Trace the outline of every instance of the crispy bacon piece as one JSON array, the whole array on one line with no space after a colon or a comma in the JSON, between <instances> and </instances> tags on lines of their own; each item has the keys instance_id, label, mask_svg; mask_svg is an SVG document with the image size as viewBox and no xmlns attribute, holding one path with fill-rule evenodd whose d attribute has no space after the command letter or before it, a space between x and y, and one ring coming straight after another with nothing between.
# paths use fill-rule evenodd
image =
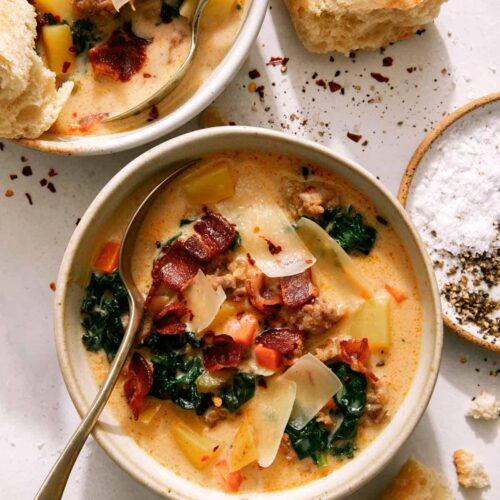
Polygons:
<instances>
[{"instance_id":1,"label":"crispy bacon piece","mask_svg":"<svg viewBox=\"0 0 500 500\"><path fill-rule=\"evenodd\" d=\"M151 367L142 355L137 352L134 352L127 370L127 378L124 384L124 391L128 404L132 411L135 420L137 420L145 404L146 398L151 388L153 381L153 375Z\"/></svg>"},{"instance_id":2,"label":"crispy bacon piece","mask_svg":"<svg viewBox=\"0 0 500 500\"><path fill-rule=\"evenodd\" d=\"M270 306L282 304L282 299L280 295L273 294L266 290L263 291L264 283L265 282L263 273L258 271L245 281L245 286L247 294L252 305L258 310L265 313L265 306Z\"/></svg>"},{"instance_id":3,"label":"crispy bacon piece","mask_svg":"<svg viewBox=\"0 0 500 500\"><path fill-rule=\"evenodd\" d=\"M175 302L165 305L154 317L155 328L157 332L162 335L171 335L181 333L186 330L186 324L180 320L181 318L188 313L188 307L183 303L179 302Z\"/></svg>"},{"instance_id":4,"label":"crispy bacon piece","mask_svg":"<svg viewBox=\"0 0 500 500\"><path fill-rule=\"evenodd\" d=\"M297 308L301 307L314 297L318 296L318 291L311 281L311 272L309 268L307 270L296 275L280 278L281 291L284 305L293 308Z\"/></svg>"},{"instance_id":5,"label":"crispy bacon piece","mask_svg":"<svg viewBox=\"0 0 500 500\"><path fill-rule=\"evenodd\" d=\"M284 327L282 328L275 328L267 330L262 333L256 338L255 342L264 346L265 347L273 349L285 355L293 351L303 343L303 335L299 330L292 328Z\"/></svg>"},{"instance_id":6,"label":"crispy bacon piece","mask_svg":"<svg viewBox=\"0 0 500 500\"><path fill-rule=\"evenodd\" d=\"M211 260L216 256L227 251L233 242L236 235L236 231L234 227L225 217L218 213L207 210L204 216L194 224L194 229L197 234L191 236L183 243L184 247L188 253L201 262L207 262Z\"/></svg>"},{"instance_id":7,"label":"crispy bacon piece","mask_svg":"<svg viewBox=\"0 0 500 500\"><path fill-rule=\"evenodd\" d=\"M370 361L371 352L369 347L367 338L360 340L349 339L340 341L340 355L343 360L350 365L352 369L365 375L375 382L378 381L378 377L365 366Z\"/></svg>"},{"instance_id":8,"label":"crispy bacon piece","mask_svg":"<svg viewBox=\"0 0 500 500\"><path fill-rule=\"evenodd\" d=\"M225 368L235 367L239 365L243 356L243 347L234 341L233 338L228 335L223 334L211 337L212 345L203 350L203 363L206 370L210 372L216 371Z\"/></svg>"},{"instance_id":9,"label":"crispy bacon piece","mask_svg":"<svg viewBox=\"0 0 500 500\"><path fill-rule=\"evenodd\" d=\"M109 76L112 80L125 82L130 80L143 66L146 60L146 47L153 41L137 36L132 30L131 23L124 23L124 25L113 32L106 42L89 50L88 57L95 73Z\"/></svg>"}]
</instances>

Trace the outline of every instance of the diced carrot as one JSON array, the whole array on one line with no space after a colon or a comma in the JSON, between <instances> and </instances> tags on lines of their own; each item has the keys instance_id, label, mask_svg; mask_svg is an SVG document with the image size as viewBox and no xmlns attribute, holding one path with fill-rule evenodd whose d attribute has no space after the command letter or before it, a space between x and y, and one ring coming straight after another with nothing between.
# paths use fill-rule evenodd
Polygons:
<instances>
[{"instance_id":1,"label":"diced carrot","mask_svg":"<svg viewBox=\"0 0 500 500\"><path fill-rule=\"evenodd\" d=\"M238 491L243 480L243 477L240 471L230 472L228 464L226 460L222 460L215 463L214 467L223 481L224 486L227 491L234 492Z\"/></svg>"},{"instance_id":2,"label":"diced carrot","mask_svg":"<svg viewBox=\"0 0 500 500\"><path fill-rule=\"evenodd\" d=\"M327 402L324 406L324 408L331 410L336 408L336 404L334 400L332 399L331 399L327 401Z\"/></svg>"},{"instance_id":3,"label":"diced carrot","mask_svg":"<svg viewBox=\"0 0 500 500\"><path fill-rule=\"evenodd\" d=\"M402 291L395 288L390 285L386 284L385 288L391 295L396 301L397 303L401 303L402 302L406 299L406 295Z\"/></svg>"},{"instance_id":4,"label":"diced carrot","mask_svg":"<svg viewBox=\"0 0 500 500\"><path fill-rule=\"evenodd\" d=\"M232 337L236 343L248 347L253 344L258 327L258 319L254 314L246 313L245 314L232 317L224 324L223 333Z\"/></svg>"},{"instance_id":5,"label":"diced carrot","mask_svg":"<svg viewBox=\"0 0 500 500\"><path fill-rule=\"evenodd\" d=\"M262 367L273 371L277 371L281 367L282 363L282 356L280 352L274 349L266 347L262 345L258 344L255 348L255 354L256 360L258 365Z\"/></svg>"},{"instance_id":6,"label":"diced carrot","mask_svg":"<svg viewBox=\"0 0 500 500\"><path fill-rule=\"evenodd\" d=\"M97 257L94 262L94 270L105 273L110 273L114 271L118 266L120 247L121 246L120 242L114 241L107 241L101 249Z\"/></svg>"}]
</instances>

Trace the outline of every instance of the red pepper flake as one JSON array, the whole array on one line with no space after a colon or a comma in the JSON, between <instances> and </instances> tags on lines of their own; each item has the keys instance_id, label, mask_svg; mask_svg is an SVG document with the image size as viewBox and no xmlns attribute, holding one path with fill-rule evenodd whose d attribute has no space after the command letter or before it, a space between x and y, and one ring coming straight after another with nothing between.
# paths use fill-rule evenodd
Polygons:
<instances>
[{"instance_id":1,"label":"red pepper flake","mask_svg":"<svg viewBox=\"0 0 500 500\"><path fill-rule=\"evenodd\" d=\"M33 201L31 195L29 193L25 193L25 195L27 198L30 205L33 205Z\"/></svg>"},{"instance_id":2,"label":"red pepper flake","mask_svg":"<svg viewBox=\"0 0 500 500\"><path fill-rule=\"evenodd\" d=\"M14 180L18 178L19 177L15 174L10 174L10 176L9 176L11 180Z\"/></svg>"},{"instance_id":3,"label":"red pepper flake","mask_svg":"<svg viewBox=\"0 0 500 500\"><path fill-rule=\"evenodd\" d=\"M5 194L6 197L11 197L15 194L14 193L11 189L7 189L4 194Z\"/></svg>"},{"instance_id":4,"label":"red pepper flake","mask_svg":"<svg viewBox=\"0 0 500 500\"><path fill-rule=\"evenodd\" d=\"M418 69L415 67L409 67L405 69L407 70L406 71L411 74L412 73Z\"/></svg>"},{"instance_id":5,"label":"red pepper flake","mask_svg":"<svg viewBox=\"0 0 500 500\"><path fill-rule=\"evenodd\" d=\"M353 141L357 143L361 139L362 135L355 134L350 132L347 132L347 137Z\"/></svg>"},{"instance_id":6,"label":"red pepper flake","mask_svg":"<svg viewBox=\"0 0 500 500\"><path fill-rule=\"evenodd\" d=\"M56 283L52 281L52 282L49 283L49 288L53 291L55 292L56 290Z\"/></svg>"},{"instance_id":7,"label":"red pepper flake","mask_svg":"<svg viewBox=\"0 0 500 500\"><path fill-rule=\"evenodd\" d=\"M53 177L59 174L52 168L50 168L48 172L48 176L51 177Z\"/></svg>"},{"instance_id":8,"label":"red pepper flake","mask_svg":"<svg viewBox=\"0 0 500 500\"><path fill-rule=\"evenodd\" d=\"M47 185L47 180L44 178L40 180L40 184L43 188L44 187Z\"/></svg>"},{"instance_id":9,"label":"red pepper flake","mask_svg":"<svg viewBox=\"0 0 500 500\"><path fill-rule=\"evenodd\" d=\"M69 51L72 53L76 53L77 51L75 46L73 45L72 45L69 47Z\"/></svg>"},{"instance_id":10,"label":"red pepper flake","mask_svg":"<svg viewBox=\"0 0 500 500\"><path fill-rule=\"evenodd\" d=\"M388 56L389 57L384 57L382 62L384 67L389 67L393 65L394 58L393 60L393 58Z\"/></svg>"},{"instance_id":11,"label":"red pepper flake","mask_svg":"<svg viewBox=\"0 0 500 500\"><path fill-rule=\"evenodd\" d=\"M143 76L143 78L147 78L145 79L151 78L152 75L149 73L144 73Z\"/></svg>"},{"instance_id":12,"label":"red pepper flake","mask_svg":"<svg viewBox=\"0 0 500 500\"><path fill-rule=\"evenodd\" d=\"M28 158L24 157L26 156L21 156L21 162L25 163L28 162Z\"/></svg>"},{"instance_id":13,"label":"red pepper flake","mask_svg":"<svg viewBox=\"0 0 500 500\"><path fill-rule=\"evenodd\" d=\"M62 74L67 73L71 65L71 62L67 61L64 61L62 68Z\"/></svg>"},{"instance_id":14,"label":"red pepper flake","mask_svg":"<svg viewBox=\"0 0 500 500\"><path fill-rule=\"evenodd\" d=\"M29 166L24 166L22 170L22 174L25 176L31 176L33 173L32 168Z\"/></svg>"},{"instance_id":15,"label":"red pepper flake","mask_svg":"<svg viewBox=\"0 0 500 500\"><path fill-rule=\"evenodd\" d=\"M72 117L75 118L79 115L78 114L77 112L72 112Z\"/></svg>"},{"instance_id":16,"label":"red pepper flake","mask_svg":"<svg viewBox=\"0 0 500 500\"><path fill-rule=\"evenodd\" d=\"M273 255L275 255L281 252L282 251L282 247L278 245L276 245L270 240L262 236L260 237L265 240L268 246L269 252Z\"/></svg>"},{"instance_id":17,"label":"red pepper flake","mask_svg":"<svg viewBox=\"0 0 500 500\"><path fill-rule=\"evenodd\" d=\"M159 116L159 112L157 107L155 106L153 106L150 111L147 120L147 122L150 122L156 120Z\"/></svg>"},{"instance_id":18,"label":"red pepper flake","mask_svg":"<svg viewBox=\"0 0 500 500\"><path fill-rule=\"evenodd\" d=\"M373 78L379 82L388 82L389 80L389 78L384 76L379 73L377 73L371 72L370 74L372 78Z\"/></svg>"},{"instance_id":19,"label":"red pepper flake","mask_svg":"<svg viewBox=\"0 0 500 500\"><path fill-rule=\"evenodd\" d=\"M250 254L251 253L247 253L247 255L246 253L247 259L250 265L253 266L255 265L255 261Z\"/></svg>"},{"instance_id":20,"label":"red pepper flake","mask_svg":"<svg viewBox=\"0 0 500 500\"><path fill-rule=\"evenodd\" d=\"M51 182L50 181L47 185L47 189L48 188L50 192L55 193L56 191L56 189L53 183Z\"/></svg>"},{"instance_id":21,"label":"red pepper flake","mask_svg":"<svg viewBox=\"0 0 500 500\"><path fill-rule=\"evenodd\" d=\"M326 83L323 79L319 79L315 81L316 85L321 87L325 89L326 89Z\"/></svg>"},{"instance_id":22,"label":"red pepper flake","mask_svg":"<svg viewBox=\"0 0 500 500\"><path fill-rule=\"evenodd\" d=\"M260 99L263 100L264 98L264 86L262 85L260 86L258 86L255 90L258 94Z\"/></svg>"},{"instance_id":23,"label":"red pepper flake","mask_svg":"<svg viewBox=\"0 0 500 500\"><path fill-rule=\"evenodd\" d=\"M286 66L289 60L289 58L287 57L281 57L277 56L279 57L271 57L269 60L266 64L268 66L280 66L278 65Z\"/></svg>"},{"instance_id":24,"label":"red pepper flake","mask_svg":"<svg viewBox=\"0 0 500 500\"><path fill-rule=\"evenodd\" d=\"M328 84L330 91L333 93L341 89L342 87L341 85L333 81L329 81Z\"/></svg>"},{"instance_id":25,"label":"red pepper flake","mask_svg":"<svg viewBox=\"0 0 500 500\"><path fill-rule=\"evenodd\" d=\"M249 76L251 79L255 79L260 77L261 76L260 72L256 69L252 69L254 70L249 71Z\"/></svg>"}]
</instances>

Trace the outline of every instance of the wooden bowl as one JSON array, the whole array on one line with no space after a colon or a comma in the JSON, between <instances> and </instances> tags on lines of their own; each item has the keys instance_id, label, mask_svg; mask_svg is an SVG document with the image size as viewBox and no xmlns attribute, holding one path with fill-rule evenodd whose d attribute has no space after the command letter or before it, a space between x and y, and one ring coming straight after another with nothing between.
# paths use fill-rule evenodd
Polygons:
<instances>
[{"instance_id":1,"label":"wooden bowl","mask_svg":"<svg viewBox=\"0 0 500 500\"><path fill-rule=\"evenodd\" d=\"M468 114L480 108L500 100L500 92L487 95L472 101L443 118L432 131L428 133L424 139L417 148L409 162L401 181L397 197L401 204L405 207L410 190L411 185L416 171L421 161L432 145L444 132L456 122ZM471 342L491 351L500 352L500 340L494 344L469 331L463 326L454 321L443 313L443 320L445 325L450 329L462 337Z\"/></svg>"}]
</instances>

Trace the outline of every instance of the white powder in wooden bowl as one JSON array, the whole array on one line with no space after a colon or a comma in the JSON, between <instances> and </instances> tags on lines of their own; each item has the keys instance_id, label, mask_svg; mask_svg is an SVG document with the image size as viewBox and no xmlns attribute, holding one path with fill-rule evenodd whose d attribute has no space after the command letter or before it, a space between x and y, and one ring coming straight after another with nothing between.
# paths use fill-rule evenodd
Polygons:
<instances>
[{"instance_id":1,"label":"white powder in wooden bowl","mask_svg":"<svg viewBox=\"0 0 500 500\"><path fill-rule=\"evenodd\" d=\"M450 127L437 139L421 161L414 177L407 202L407 210L426 244L433 263L441 292L444 313L453 321L459 324L466 330L492 343L500 343L499 281L500 265L500 103L496 102L481 108L465 116Z\"/></svg>"}]
</instances>

